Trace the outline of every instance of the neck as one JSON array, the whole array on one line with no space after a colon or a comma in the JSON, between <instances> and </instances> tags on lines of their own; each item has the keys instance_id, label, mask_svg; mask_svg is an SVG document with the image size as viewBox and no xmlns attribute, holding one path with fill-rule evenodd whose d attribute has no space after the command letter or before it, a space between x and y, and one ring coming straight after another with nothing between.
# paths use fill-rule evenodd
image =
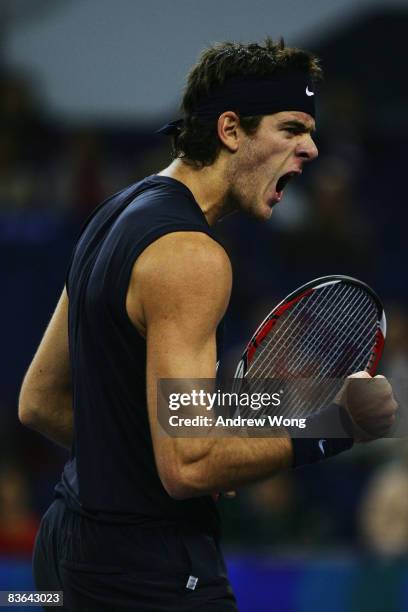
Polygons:
<instances>
[{"instance_id":1,"label":"neck","mask_svg":"<svg viewBox=\"0 0 408 612\"><path fill-rule=\"evenodd\" d=\"M233 211L234 208L230 202L228 174L225 161L220 155L216 162L210 166L206 166L198 169L185 163L180 159L175 160L166 168L158 173L158 175L170 177L183 183L192 193L194 197L204 214L209 225L213 225L219 219Z\"/></svg>"}]
</instances>

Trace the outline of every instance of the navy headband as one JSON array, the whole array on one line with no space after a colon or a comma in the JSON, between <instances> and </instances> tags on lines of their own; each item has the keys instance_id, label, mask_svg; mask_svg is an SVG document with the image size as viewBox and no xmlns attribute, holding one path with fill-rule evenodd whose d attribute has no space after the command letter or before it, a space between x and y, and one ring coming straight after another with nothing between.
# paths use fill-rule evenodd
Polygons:
<instances>
[{"instance_id":1,"label":"navy headband","mask_svg":"<svg viewBox=\"0 0 408 612\"><path fill-rule=\"evenodd\" d=\"M306 73L287 76L278 76L260 79L250 78L234 78L227 81L198 104L191 114L196 117L207 119L217 118L224 112L229 110L238 112L243 117L247 116L268 115L283 111L301 111L315 117L315 96L314 87ZM170 135L177 134L184 122L183 118L169 123L159 129L158 133Z\"/></svg>"}]
</instances>

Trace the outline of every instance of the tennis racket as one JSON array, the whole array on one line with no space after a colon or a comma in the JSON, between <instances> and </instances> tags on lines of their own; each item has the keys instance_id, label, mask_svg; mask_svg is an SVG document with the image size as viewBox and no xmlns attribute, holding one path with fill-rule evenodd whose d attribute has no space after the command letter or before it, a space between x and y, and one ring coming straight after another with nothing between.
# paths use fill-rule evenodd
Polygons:
<instances>
[{"instance_id":1,"label":"tennis racket","mask_svg":"<svg viewBox=\"0 0 408 612\"><path fill-rule=\"evenodd\" d=\"M380 299L368 285L354 278L338 275L332 275L315 279L300 287L289 295L272 310L256 330L246 347L235 372L235 392L244 387L252 393L261 390L269 393L278 392L286 394L287 416L296 416L315 413L332 401L348 375L363 370L374 376L383 350L386 333L386 318ZM247 411L240 409L241 416ZM300 385L293 381L301 381Z\"/></svg>"}]
</instances>

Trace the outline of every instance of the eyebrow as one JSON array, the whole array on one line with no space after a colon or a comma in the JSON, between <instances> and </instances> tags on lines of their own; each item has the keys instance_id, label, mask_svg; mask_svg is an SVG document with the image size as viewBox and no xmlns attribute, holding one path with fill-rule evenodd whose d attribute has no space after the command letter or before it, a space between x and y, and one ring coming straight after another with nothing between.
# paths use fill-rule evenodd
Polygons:
<instances>
[{"instance_id":1,"label":"eyebrow","mask_svg":"<svg viewBox=\"0 0 408 612\"><path fill-rule=\"evenodd\" d=\"M293 129L293 128L299 131L299 133L305 133L314 134L316 131L316 129L312 127L308 128L303 122L296 120L287 120L287 121L280 122L279 127L284 129L288 128Z\"/></svg>"}]
</instances>

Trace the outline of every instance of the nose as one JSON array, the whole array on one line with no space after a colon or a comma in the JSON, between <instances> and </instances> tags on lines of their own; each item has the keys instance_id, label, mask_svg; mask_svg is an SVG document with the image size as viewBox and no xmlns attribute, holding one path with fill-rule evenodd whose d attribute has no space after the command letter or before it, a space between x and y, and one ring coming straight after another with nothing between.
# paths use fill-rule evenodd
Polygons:
<instances>
[{"instance_id":1,"label":"nose","mask_svg":"<svg viewBox=\"0 0 408 612\"><path fill-rule=\"evenodd\" d=\"M306 134L304 139L299 143L295 153L300 157L301 157L306 161L311 161L317 158L319 153L316 145L310 134Z\"/></svg>"}]
</instances>

